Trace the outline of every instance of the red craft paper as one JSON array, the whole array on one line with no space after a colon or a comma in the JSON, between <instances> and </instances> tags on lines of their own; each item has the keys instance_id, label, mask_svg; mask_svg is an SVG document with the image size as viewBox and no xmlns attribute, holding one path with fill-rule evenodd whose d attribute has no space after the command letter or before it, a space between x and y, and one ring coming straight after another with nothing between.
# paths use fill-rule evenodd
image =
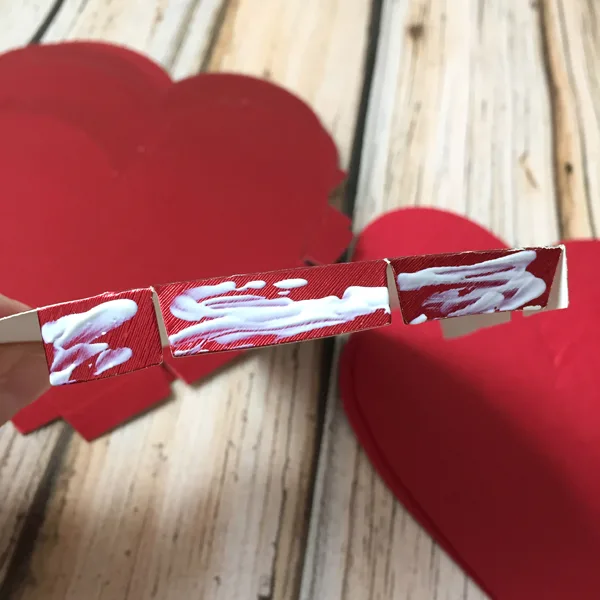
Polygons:
<instances>
[{"instance_id":1,"label":"red craft paper","mask_svg":"<svg viewBox=\"0 0 600 600\"><path fill-rule=\"evenodd\" d=\"M107 431L131 419L133 415L147 411L154 403L168 399L171 394L170 384L175 378L168 369L150 368L130 373L125 377L115 378L111 380L115 384L108 397L105 389L99 390L85 399L82 403L74 403L72 408L63 414L64 420L80 433L84 439L90 441L100 436ZM105 403L101 421L98 419L96 406ZM85 383L87 387L97 382Z\"/></svg>"},{"instance_id":2,"label":"red craft paper","mask_svg":"<svg viewBox=\"0 0 600 600\"><path fill-rule=\"evenodd\" d=\"M591 276L600 257L598 242L567 242L570 302L569 309L526 316L514 313L511 322L455 339L443 341L439 321L408 328L397 320L389 327L353 335L343 351L340 366L340 387L347 415L363 447L388 486L417 519L494 599L595 600L600 594L600 477L600 399L597 393L599 280ZM461 217L433 209L403 209L387 215L366 228L357 244L354 260L370 260L389 255L448 252L496 248L504 244L486 230Z\"/></svg>"},{"instance_id":3,"label":"red craft paper","mask_svg":"<svg viewBox=\"0 0 600 600\"><path fill-rule=\"evenodd\" d=\"M212 277L231 272L250 272L302 266L308 259L325 263L337 259L351 239L349 220L328 205L327 198L343 177L333 141L308 106L278 86L245 76L210 74L167 85L159 68L143 57L106 44L72 43L24 49L0 56L0 126L4 134L0 143L0 168L6 205L2 216L5 229L0 248L12 260L2 263L2 292L37 307L100 294L106 290L140 288L167 281ZM229 353L218 359L199 356L169 362L168 367L151 367L124 391L124 384L108 379L76 392L52 392L17 415L12 422L25 433L50 421L49 402L56 407L55 418L64 415L79 422L83 405L96 436L156 402L163 393L147 394L144 377L153 377L152 368L176 373L189 381L202 378L238 354ZM85 438L93 433L76 425Z\"/></svg>"},{"instance_id":4,"label":"red craft paper","mask_svg":"<svg viewBox=\"0 0 600 600\"><path fill-rule=\"evenodd\" d=\"M13 421L18 430L22 422L27 433L26 425L30 423L49 423L57 418L57 406L66 408L61 415L84 439L91 441L136 415L146 411L155 404L168 398L171 393L170 383L175 379L169 369L157 367L151 367L146 369L129 373L124 377L91 380L85 383L85 395L79 385L54 387L37 401L21 410ZM99 417L97 406L102 406L102 411Z\"/></svg>"},{"instance_id":5,"label":"red craft paper","mask_svg":"<svg viewBox=\"0 0 600 600\"><path fill-rule=\"evenodd\" d=\"M133 52L104 44L84 43L68 43L48 46L33 46L13 51L0 56L0 80L3 84L0 93L0 111L25 111L29 114L52 116L76 127L90 136L103 148L112 164L121 167L136 157L135 148L148 143L147 137L152 133L147 124L156 109L161 96L172 84L164 72L159 76L160 71L141 70L140 65L150 61L138 58L137 66L132 60Z\"/></svg>"},{"instance_id":6,"label":"red craft paper","mask_svg":"<svg viewBox=\"0 0 600 600\"><path fill-rule=\"evenodd\" d=\"M390 299L387 284L387 263L383 260L358 263L348 263L217 278L158 286L157 293L173 356L182 357L208 352L218 352L283 343L290 343L343 334L363 329L388 325L391 319Z\"/></svg>"},{"instance_id":7,"label":"red craft paper","mask_svg":"<svg viewBox=\"0 0 600 600\"><path fill-rule=\"evenodd\" d=\"M166 348L163 354L164 364L169 372L175 377L179 378L188 383L193 383L199 379L198 374L199 362L196 356L179 357L176 360ZM219 371L242 353L233 351L225 353L211 353L201 357L201 365L205 372L205 377Z\"/></svg>"}]
</instances>

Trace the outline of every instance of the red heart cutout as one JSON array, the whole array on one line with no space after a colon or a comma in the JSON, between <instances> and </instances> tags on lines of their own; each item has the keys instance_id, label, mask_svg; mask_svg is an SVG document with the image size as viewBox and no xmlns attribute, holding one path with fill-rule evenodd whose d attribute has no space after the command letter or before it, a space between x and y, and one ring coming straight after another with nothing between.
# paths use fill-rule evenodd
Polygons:
<instances>
[{"instance_id":1,"label":"red heart cutout","mask_svg":"<svg viewBox=\"0 0 600 600\"><path fill-rule=\"evenodd\" d=\"M0 57L0 168L6 201L2 216L6 232L0 240L3 255L12 257L1 266L2 292L36 307L114 291L238 272L264 271L336 260L351 239L348 218L327 205L329 195L342 179L336 146L308 105L278 86L251 77L226 74L199 75L178 83L166 82L158 66L140 56L108 44L72 43L21 49ZM168 395L171 372L162 366L130 376L52 391L16 416L14 423L26 432L61 414L89 440ZM233 359L238 353L167 360L171 369L189 382L204 376Z\"/></svg>"},{"instance_id":2,"label":"red heart cutout","mask_svg":"<svg viewBox=\"0 0 600 600\"><path fill-rule=\"evenodd\" d=\"M491 597L503 599L590 600L600 597L600 410L597 347L600 282L591 276L600 257L600 243L593 241L567 242L570 308L531 316L513 314L511 322L451 340L442 339L439 321L409 327L396 318L392 326L353 335L343 351L340 364L340 389L348 417L367 454L394 494ZM493 249L506 246L500 239L465 218L434 209L403 209L387 214L365 229L356 247L354 260L368 260L389 256Z\"/></svg>"}]
</instances>

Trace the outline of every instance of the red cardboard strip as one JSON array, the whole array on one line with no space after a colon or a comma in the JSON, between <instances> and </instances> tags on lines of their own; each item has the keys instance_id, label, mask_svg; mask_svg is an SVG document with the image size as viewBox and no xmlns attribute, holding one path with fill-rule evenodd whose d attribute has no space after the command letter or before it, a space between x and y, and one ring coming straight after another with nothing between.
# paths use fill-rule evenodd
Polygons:
<instances>
[{"instance_id":1,"label":"red cardboard strip","mask_svg":"<svg viewBox=\"0 0 600 600\"><path fill-rule=\"evenodd\" d=\"M387 282L387 264L384 260L365 263L350 263L236 276L160 286L157 291L173 357L179 357L208 352L216 352L302 341L386 325L392 321Z\"/></svg>"},{"instance_id":2,"label":"red cardboard strip","mask_svg":"<svg viewBox=\"0 0 600 600\"><path fill-rule=\"evenodd\" d=\"M45 307L37 311L49 369L51 385L56 386L127 373L162 363L162 348L152 289L141 289L120 293L106 293L92 298Z\"/></svg>"},{"instance_id":3,"label":"red cardboard strip","mask_svg":"<svg viewBox=\"0 0 600 600\"><path fill-rule=\"evenodd\" d=\"M563 249L558 247L433 255L298 268L169 284L155 287L161 315L156 312L152 288L113 293L41 308L37 312L49 368L51 385L58 386L132 372L162 363L162 344L168 344L174 358L304 341L385 326L391 323L390 291L388 287L388 264L394 276L392 295L397 299L405 322L420 324L430 320L514 311L534 306L538 311L547 308ZM28 341L38 335L32 323L36 311L0 319L0 342ZM24 323L19 339L19 316Z\"/></svg>"},{"instance_id":4,"label":"red cardboard strip","mask_svg":"<svg viewBox=\"0 0 600 600\"><path fill-rule=\"evenodd\" d=\"M517 310L536 307L542 308L547 306L552 283L562 254L562 247L529 248L507 251L464 252L452 255L429 255L391 259L404 322L414 324L436 319Z\"/></svg>"}]
</instances>

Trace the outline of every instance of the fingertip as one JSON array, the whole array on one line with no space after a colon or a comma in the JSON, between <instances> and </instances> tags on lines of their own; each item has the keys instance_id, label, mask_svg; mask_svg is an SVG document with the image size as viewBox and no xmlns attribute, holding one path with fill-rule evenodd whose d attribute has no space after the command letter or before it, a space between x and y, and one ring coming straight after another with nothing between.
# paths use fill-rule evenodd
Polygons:
<instances>
[{"instance_id":1,"label":"fingertip","mask_svg":"<svg viewBox=\"0 0 600 600\"><path fill-rule=\"evenodd\" d=\"M1 318L30 310L30 307L23 303L0 294L0 318Z\"/></svg>"},{"instance_id":2,"label":"fingertip","mask_svg":"<svg viewBox=\"0 0 600 600\"><path fill-rule=\"evenodd\" d=\"M0 424L4 423L14 416L18 411L34 401L50 389L47 364L43 346L36 343L24 343L20 344L8 344L0 347Z\"/></svg>"}]
</instances>

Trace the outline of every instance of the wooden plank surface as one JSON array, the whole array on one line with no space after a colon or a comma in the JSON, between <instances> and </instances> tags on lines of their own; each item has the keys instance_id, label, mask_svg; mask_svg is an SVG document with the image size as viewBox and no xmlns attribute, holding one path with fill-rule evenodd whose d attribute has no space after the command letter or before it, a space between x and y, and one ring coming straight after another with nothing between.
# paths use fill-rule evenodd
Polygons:
<instances>
[{"instance_id":1,"label":"wooden plank surface","mask_svg":"<svg viewBox=\"0 0 600 600\"><path fill-rule=\"evenodd\" d=\"M324 415L320 401L321 386L327 379L324 344L312 343L257 352L200 386L176 384L172 401L91 445L81 441L60 424L23 439L8 425L0 430L0 481L4 497L0 512L0 599L161 599L354 600L481 600L484 596L406 513L381 482L355 440L339 405L334 372ZM337 140L344 167L351 166L349 189L357 232L380 213L402 205L433 205L465 213L514 244L550 243L559 238L595 235L599 216L600 8L588 0L385 0L373 3L366 0L85 0L0 2L0 51L22 45L32 40L99 39L124 44L153 57L179 79L204 69L243 72L266 77L294 91L311 104ZM379 18L376 65L364 134L359 116L372 5ZM361 154L353 154L355 140L363 140Z\"/></svg>"},{"instance_id":2,"label":"wooden plank surface","mask_svg":"<svg viewBox=\"0 0 600 600\"><path fill-rule=\"evenodd\" d=\"M119 44L144 53L170 71L173 76L180 78L199 71L210 45L218 34L221 14L226 8L227 0L183 0L166 2L162 0L146 0L139 2L128 0L64 0L60 10L50 24L43 38L43 42L55 42L67 39L84 39L97 40Z\"/></svg>"},{"instance_id":3,"label":"wooden plank surface","mask_svg":"<svg viewBox=\"0 0 600 600\"><path fill-rule=\"evenodd\" d=\"M541 12L541 24L545 42L545 63L550 87L552 91L552 122L555 139L554 150L555 175L559 191L559 208L563 221L562 226L564 234L571 237L596 237L600 210L600 172L597 167L600 156L599 106L600 80L598 69L600 62L600 7L593 1L548 0L539 5Z\"/></svg>"}]
</instances>

